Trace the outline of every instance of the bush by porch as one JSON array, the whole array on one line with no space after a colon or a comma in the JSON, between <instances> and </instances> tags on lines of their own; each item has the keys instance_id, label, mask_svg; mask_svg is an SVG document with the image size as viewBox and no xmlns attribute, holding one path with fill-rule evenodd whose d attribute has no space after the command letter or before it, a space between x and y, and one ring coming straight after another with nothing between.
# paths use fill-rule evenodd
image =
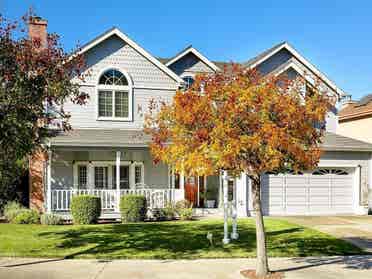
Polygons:
<instances>
[{"instance_id":1,"label":"bush by porch","mask_svg":"<svg viewBox=\"0 0 372 279\"><path fill-rule=\"evenodd\" d=\"M255 257L256 249L254 223L252 219L239 219L239 227L240 239L223 247L221 240L223 236L223 220L215 220L164 222L158 222L80 226L74 225L60 226L0 224L0 256L88 258L122 259L179 259ZM265 222L267 230L269 256L295 257L300 256L316 256L362 254L360 249L344 241L314 230L289 223L286 221L274 218L266 218ZM213 247L206 237L208 232L213 234Z\"/></svg>"}]
</instances>

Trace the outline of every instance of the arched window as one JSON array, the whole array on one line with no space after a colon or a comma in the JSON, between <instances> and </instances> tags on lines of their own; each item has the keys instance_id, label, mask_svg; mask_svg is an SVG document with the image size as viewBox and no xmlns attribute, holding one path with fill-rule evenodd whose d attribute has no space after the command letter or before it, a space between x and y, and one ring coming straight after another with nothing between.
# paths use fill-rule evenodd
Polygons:
<instances>
[{"instance_id":1,"label":"arched window","mask_svg":"<svg viewBox=\"0 0 372 279\"><path fill-rule=\"evenodd\" d=\"M316 170L311 174L316 175L325 175L329 174L340 175L348 175L348 172L346 170L340 169L318 169Z\"/></svg>"},{"instance_id":2,"label":"arched window","mask_svg":"<svg viewBox=\"0 0 372 279\"><path fill-rule=\"evenodd\" d=\"M110 69L110 70L105 71L101 76L99 80L99 84L102 85L111 85L124 86L128 86L128 82L125 76L119 71L114 69Z\"/></svg>"},{"instance_id":3,"label":"arched window","mask_svg":"<svg viewBox=\"0 0 372 279\"><path fill-rule=\"evenodd\" d=\"M115 69L110 69L105 71L100 75L98 83L98 120L130 120L132 112L131 102L131 93L129 84L127 76L120 71Z\"/></svg>"},{"instance_id":4,"label":"arched window","mask_svg":"<svg viewBox=\"0 0 372 279\"><path fill-rule=\"evenodd\" d=\"M194 78L190 76L186 76L182 78L184 81L184 87L186 90L190 88L194 82Z\"/></svg>"}]
</instances>

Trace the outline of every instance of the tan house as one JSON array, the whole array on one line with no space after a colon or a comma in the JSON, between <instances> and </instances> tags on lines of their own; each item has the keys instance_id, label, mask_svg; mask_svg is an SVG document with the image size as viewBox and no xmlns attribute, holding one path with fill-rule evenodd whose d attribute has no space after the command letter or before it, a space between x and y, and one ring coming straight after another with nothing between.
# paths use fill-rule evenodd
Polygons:
<instances>
[{"instance_id":1,"label":"tan house","mask_svg":"<svg viewBox=\"0 0 372 279\"><path fill-rule=\"evenodd\" d=\"M370 94L365 96L358 101L349 101L344 104L340 111L338 115L339 119L339 124L337 129L337 133L345 136L357 139L363 141L372 143L372 94Z\"/></svg>"}]
</instances>

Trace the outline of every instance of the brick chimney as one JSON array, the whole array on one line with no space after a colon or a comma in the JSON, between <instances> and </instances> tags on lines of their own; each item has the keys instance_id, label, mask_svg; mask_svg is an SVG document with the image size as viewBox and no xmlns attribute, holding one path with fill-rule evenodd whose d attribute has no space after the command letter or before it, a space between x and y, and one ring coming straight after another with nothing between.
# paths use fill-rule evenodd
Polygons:
<instances>
[{"instance_id":1,"label":"brick chimney","mask_svg":"<svg viewBox=\"0 0 372 279\"><path fill-rule=\"evenodd\" d=\"M34 17L30 17L29 24L29 38L30 38L34 40L40 40L41 47L46 47L47 45L47 21L37 16L32 16Z\"/></svg>"}]
</instances>

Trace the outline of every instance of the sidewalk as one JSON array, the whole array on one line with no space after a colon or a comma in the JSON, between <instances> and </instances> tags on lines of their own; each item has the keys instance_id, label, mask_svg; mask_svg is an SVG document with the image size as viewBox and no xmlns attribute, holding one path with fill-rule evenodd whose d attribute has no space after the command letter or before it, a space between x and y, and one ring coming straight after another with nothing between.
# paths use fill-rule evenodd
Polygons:
<instances>
[{"instance_id":1,"label":"sidewalk","mask_svg":"<svg viewBox=\"0 0 372 279\"><path fill-rule=\"evenodd\" d=\"M31 279L65 279L69 278L90 279L102 279L121 278L140 279L144 278L159 279L189 279L209 278L207 279L240 278L239 270L255 267L255 259L228 259L194 260L117 260L111 261L89 260L77 260L6 258L0 258L0 278L12 279L14 278ZM285 272L285 278L294 278L298 279L305 278L313 279L330 278L343 278L354 279L372 278L372 256L351 256L349 257L296 258L271 258L269 263L272 270L280 270Z\"/></svg>"}]
</instances>

